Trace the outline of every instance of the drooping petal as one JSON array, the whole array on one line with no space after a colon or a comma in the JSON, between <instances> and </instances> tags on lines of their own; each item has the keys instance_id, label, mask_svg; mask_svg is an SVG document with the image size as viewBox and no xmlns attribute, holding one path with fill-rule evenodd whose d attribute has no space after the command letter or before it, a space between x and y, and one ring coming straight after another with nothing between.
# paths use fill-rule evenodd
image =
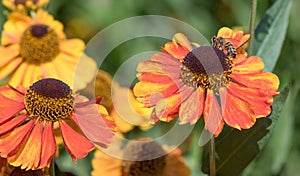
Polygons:
<instances>
[{"instance_id":1,"label":"drooping petal","mask_svg":"<svg viewBox=\"0 0 300 176\"><path fill-rule=\"evenodd\" d=\"M10 157L9 161L11 164L12 165L17 166L21 166L21 169L27 169L25 170L33 169L37 169L38 166L40 161L41 155L41 148L42 132L42 128L43 128L42 124L38 123L37 122L34 126L34 127L24 145L16 155Z\"/></svg>"},{"instance_id":2,"label":"drooping petal","mask_svg":"<svg viewBox=\"0 0 300 176\"><path fill-rule=\"evenodd\" d=\"M262 72L264 73L246 74L232 74L232 79L236 81L238 83L243 85L247 87L259 89L270 90L276 91L277 90L279 85L279 81L278 77L274 74L269 72Z\"/></svg>"},{"instance_id":3,"label":"drooping petal","mask_svg":"<svg viewBox=\"0 0 300 176\"><path fill-rule=\"evenodd\" d=\"M234 96L224 88L220 88L222 89L219 89L220 96L224 120L228 125L238 129L248 129L253 126L256 120L255 117L254 113L250 107L249 103L245 102Z\"/></svg>"},{"instance_id":4,"label":"drooping petal","mask_svg":"<svg viewBox=\"0 0 300 176\"><path fill-rule=\"evenodd\" d=\"M62 121L58 124L60 124L60 127L64 142L66 149L71 156L74 163L76 163L76 159L78 158L79 159L84 158L94 147L94 145L87 139L78 133L70 127L69 126L66 122Z\"/></svg>"},{"instance_id":5,"label":"drooping petal","mask_svg":"<svg viewBox=\"0 0 300 176\"><path fill-rule=\"evenodd\" d=\"M224 123L222 114L220 106L212 90L207 90L203 114L204 115L205 127L206 129L216 136L218 136L221 131L222 131Z\"/></svg>"},{"instance_id":6,"label":"drooping petal","mask_svg":"<svg viewBox=\"0 0 300 176\"><path fill-rule=\"evenodd\" d=\"M26 141L29 135L34 124L34 121L32 120L27 123L14 129L14 130L0 137L0 155L5 158L10 157L8 158L9 160L11 155L12 156L16 154L22 147L23 145Z\"/></svg>"},{"instance_id":7,"label":"drooping petal","mask_svg":"<svg viewBox=\"0 0 300 176\"><path fill-rule=\"evenodd\" d=\"M263 61L257 56L252 56L248 58L245 57L244 61L241 63L236 63L235 65L235 60L237 59L233 59L233 64L232 73L235 74L242 74L257 73L261 73L263 71L264 65Z\"/></svg>"},{"instance_id":8,"label":"drooping petal","mask_svg":"<svg viewBox=\"0 0 300 176\"><path fill-rule=\"evenodd\" d=\"M78 108L77 109L75 105L75 114L72 115L72 118L78 125L87 138L92 142L102 147L107 147L110 142L111 139L114 135L111 130L111 128L107 125L111 125L112 124L107 124L105 119L108 117L106 112L105 114L101 114L99 111L100 109L103 113L103 110L95 104L91 104L86 106Z\"/></svg>"},{"instance_id":9,"label":"drooping petal","mask_svg":"<svg viewBox=\"0 0 300 176\"><path fill-rule=\"evenodd\" d=\"M10 131L16 127L18 125L23 122L24 122L24 121L28 116L28 114L24 114L20 115L16 117L15 117L3 124L1 124L0 132L0 136Z\"/></svg>"},{"instance_id":10,"label":"drooping petal","mask_svg":"<svg viewBox=\"0 0 300 176\"><path fill-rule=\"evenodd\" d=\"M179 115L180 123L183 124L187 123L189 122L191 124L195 124L200 117L203 111L204 105L204 89L200 88L198 88L184 101L182 103L180 107Z\"/></svg>"},{"instance_id":11,"label":"drooping petal","mask_svg":"<svg viewBox=\"0 0 300 176\"><path fill-rule=\"evenodd\" d=\"M56 144L54 136L53 127L52 123L44 125L44 128L42 136L42 142L41 151L42 151L41 155L41 159L39 164L39 168L43 168L50 165L51 160L55 154L56 148Z\"/></svg>"},{"instance_id":12,"label":"drooping petal","mask_svg":"<svg viewBox=\"0 0 300 176\"><path fill-rule=\"evenodd\" d=\"M0 115L0 124L1 124L14 117L11 117L20 111L25 108L23 101L24 100L23 96L19 95L21 94L12 89L6 86L2 86L1 88L0 86L0 110L1 108Z\"/></svg>"}]
</instances>

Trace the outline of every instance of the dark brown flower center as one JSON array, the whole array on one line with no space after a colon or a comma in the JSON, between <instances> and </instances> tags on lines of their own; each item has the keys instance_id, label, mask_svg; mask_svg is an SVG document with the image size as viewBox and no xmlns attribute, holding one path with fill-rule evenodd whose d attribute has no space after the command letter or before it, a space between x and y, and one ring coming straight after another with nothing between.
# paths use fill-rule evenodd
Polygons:
<instances>
[{"instance_id":1,"label":"dark brown flower center","mask_svg":"<svg viewBox=\"0 0 300 176\"><path fill-rule=\"evenodd\" d=\"M62 119L66 119L70 118L70 117L73 112L74 106L73 101L72 92L68 85L61 81L56 79L50 78L46 78L48 79L43 79L34 83L27 91L25 95L25 104L26 108L30 115L30 117L38 119L40 121L57 121Z\"/></svg>"},{"instance_id":2,"label":"dark brown flower center","mask_svg":"<svg viewBox=\"0 0 300 176\"><path fill-rule=\"evenodd\" d=\"M26 2L30 1L34 4L37 4L39 0L15 0L14 3L15 5L19 5L20 4L24 6L26 5Z\"/></svg>"},{"instance_id":3,"label":"dark brown flower center","mask_svg":"<svg viewBox=\"0 0 300 176\"><path fill-rule=\"evenodd\" d=\"M59 46L59 39L55 31L48 26L46 25L41 24L31 25L28 29L27 28L24 32L20 40L20 54L24 59L27 63L38 65L42 63L50 62L51 61L58 55L60 51Z\"/></svg>"},{"instance_id":4,"label":"dark brown flower center","mask_svg":"<svg viewBox=\"0 0 300 176\"><path fill-rule=\"evenodd\" d=\"M231 79L231 72L232 64L230 59L220 50L214 47L206 46L201 46L190 51L184 59L181 66L181 79L188 85L195 88L201 87L205 89L217 89L225 86Z\"/></svg>"},{"instance_id":5,"label":"dark brown flower center","mask_svg":"<svg viewBox=\"0 0 300 176\"><path fill-rule=\"evenodd\" d=\"M129 143L125 146L124 153L124 158L128 158L131 160L123 160L122 163L122 176L162 176L162 174L166 164L166 159L165 155L166 155L165 151L162 149L161 145L154 141L133 141Z\"/></svg>"}]
</instances>

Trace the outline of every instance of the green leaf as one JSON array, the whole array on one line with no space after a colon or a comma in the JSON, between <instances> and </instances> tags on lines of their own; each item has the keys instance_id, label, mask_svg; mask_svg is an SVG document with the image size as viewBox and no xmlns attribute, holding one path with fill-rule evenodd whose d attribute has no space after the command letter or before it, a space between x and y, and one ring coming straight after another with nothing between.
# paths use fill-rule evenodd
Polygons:
<instances>
[{"instance_id":1,"label":"green leaf","mask_svg":"<svg viewBox=\"0 0 300 176\"><path fill-rule=\"evenodd\" d=\"M252 54L258 56L262 58L265 64L265 71L272 71L276 64L278 58L285 38L288 25L289 18L289 14L292 4L292 0L277 0L270 9L268 9L259 23L255 31L255 36L253 50Z\"/></svg>"},{"instance_id":2,"label":"green leaf","mask_svg":"<svg viewBox=\"0 0 300 176\"><path fill-rule=\"evenodd\" d=\"M251 129L241 131L233 129L220 139L217 138L216 145L216 165L217 175L219 176L226 175L224 176L231 175L229 176L239 175L249 164L258 154L269 138L272 130L278 120L282 109L286 101L289 92L290 86L288 85L282 91L279 96L274 98L274 102L272 107L273 111L272 111L271 115L265 118L258 119L255 125ZM202 159L203 160L202 171L205 173L209 173L209 165L208 152L205 152Z\"/></svg>"}]
</instances>

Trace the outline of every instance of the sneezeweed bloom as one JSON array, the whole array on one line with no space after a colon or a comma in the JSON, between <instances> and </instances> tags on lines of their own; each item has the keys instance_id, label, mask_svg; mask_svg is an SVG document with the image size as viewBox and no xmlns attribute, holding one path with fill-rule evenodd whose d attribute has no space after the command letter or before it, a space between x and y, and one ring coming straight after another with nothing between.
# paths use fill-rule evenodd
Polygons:
<instances>
[{"instance_id":1,"label":"sneezeweed bloom","mask_svg":"<svg viewBox=\"0 0 300 176\"><path fill-rule=\"evenodd\" d=\"M79 39L67 39L63 31L63 26L60 22L55 20L51 15L41 9L39 9L33 18L30 17L22 13L14 12L8 15L8 20L4 25L4 29L2 33L0 52L1 61L0 62L0 80L11 74L8 84L14 87L21 86L28 88L33 82L43 78L56 78L65 82L73 88L73 80L77 85L76 89L82 89L92 78L96 71L96 63L90 58L85 55L80 58L85 45L83 41ZM85 75L83 76L74 78L76 67L78 62L80 62L79 66L85 67Z\"/></svg>"},{"instance_id":2,"label":"sneezeweed bloom","mask_svg":"<svg viewBox=\"0 0 300 176\"><path fill-rule=\"evenodd\" d=\"M35 10L42 7L50 1L48 0L2 0L2 4L6 7L12 10L21 11L23 11L27 9L30 10Z\"/></svg>"},{"instance_id":3,"label":"sneezeweed bloom","mask_svg":"<svg viewBox=\"0 0 300 176\"><path fill-rule=\"evenodd\" d=\"M23 170L19 167L14 167L8 164L7 159L3 158L0 158L0 176L50 176L48 169L49 168L45 168L37 170L27 170L29 171Z\"/></svg>"},{"instance_id":4,"label":"sneezeweed bloom","mask_svg":"<svg viewBox=\"0 0 300 176\"><path fill-rule=\"evenodd\" d=\"M87 85L89 86L79 92L89 98L97 97L99 96L103 97L102 100L102 105L105 106L113 120L115 121L116 127L119 132L125 133L130 131L136 126L142 130L147 130L152 127L150 120L150 116L151 114L152 108L145 108L143 104L137 101L131 89L124 87L120 86L118 83L113 80L111 75L103 70L99 70L96 76L96 79ZM94 87L94 90L91 89ZM94 86L91 85L94 84Z\"/></svg>"},{"instance_id":5,"label":"sneezeweed bloom","mask_svg":"<svg viewBox=\"0 0 300 176\"><path fill-rule=\"evenodd\" d=\"M242 48L250 36L245 34L241 31L234 32L228 28L222 28L218 31L217 38L221 37L230 44L236 49L236 56L229 55L231 51L225 49L218 45L213 46L200 46L194 47L184 34L176 34L171 42L166 43L162 50L165 53L160 53L152 55L151 59L140 63L137 68L137 76L140 81L134 88L134 92L140 101L149 107L155 107L152 116L152 120L156 122L160 120L168 122L172 120L179 114L179 122L182 124L189 123L194 125L203 113L205 124L205 128L217 136L221 131L225 122L228 125L237 129L248 129L253 126L257 118L265 117L270 114L273 100L273 96L279 95L277 91L279 84L279 80L277 76L269 72L263 72L264 65L261 59L257 56L252 56L248 57L246 51Z\"/></svg>"},{"instance_id":6,"label":"sneezeweed bloom","mask_svg":"<svg viewBox=\"0 0 300 176\"><path fill-rule=\"evenodd\" d=\"M115 176L175 176L190 176L190 170L185 164L184 158L180 155L182 154L180 149L176 148L169 152L168 147L163 148L161 145L154 141L144 141L140 139L137 141L130 141L125 147L123 151L124 159L118 159L106 154L99 150L96 150L95 157L92 161L93 170L91 175L94 176L104 175ZM130 158L130 160L127 159Z\"/></svg>"},{"instance_id":7,"label":"sneezeweed bloom","mask_svg":"<svg viewBox=\"0 0 300 176\"><path fill-rule=\"evenodd\" d=\"M78 159L85 157L94 148L95 144L101 147L105 147L109 144L113 134L110 128L114 128L114 124L104 107L98 104L100 100L98 99L89 101L84 97L78 94L73 95L69 86L63 82L59 80L51 78L47 78L36 82L26 91L20 89L18 90L8 86L0 86L0 156L7 159L9 163L13 166L28 170L33 168L33 170L48 167L56 151L56 144L53 132L53 127L55 123L59 124L60 131L67 151L71 156L74 162ZM75 123L78 129L72 129Z\"/></svg>"}]
</instances>

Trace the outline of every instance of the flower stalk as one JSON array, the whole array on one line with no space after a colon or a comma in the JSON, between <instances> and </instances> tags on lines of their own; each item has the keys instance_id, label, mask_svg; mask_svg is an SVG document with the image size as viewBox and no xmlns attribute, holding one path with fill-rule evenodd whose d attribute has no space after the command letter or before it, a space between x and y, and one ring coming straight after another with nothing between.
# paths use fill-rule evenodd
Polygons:
<instances>
[{"instance_id":1,"label":"flower stalk","mask_svg":"<svg viewBox=\"0 0 300 176\"><path fill-rule=\"evenodd\" d=\"M254 37L255 29L255 20L256 16L257 4L257 0L251 0L250 14L250 18L249 31L251 36L249 42L248 52L251 57L253 50Z\"/></svg>"},{"instance_id":2,"label":"flower stalk","mask_svg":"<svg viewBox=\"0 0 300 176\"><path fill-rule=\"evenodd\" d=\"M210 147L209 154L210 166L209 164L210 168L210 176L216 176L216 172L215 157L215 144L214 137L212 137L210 141Z\"/></svg>"}]
</instances>

